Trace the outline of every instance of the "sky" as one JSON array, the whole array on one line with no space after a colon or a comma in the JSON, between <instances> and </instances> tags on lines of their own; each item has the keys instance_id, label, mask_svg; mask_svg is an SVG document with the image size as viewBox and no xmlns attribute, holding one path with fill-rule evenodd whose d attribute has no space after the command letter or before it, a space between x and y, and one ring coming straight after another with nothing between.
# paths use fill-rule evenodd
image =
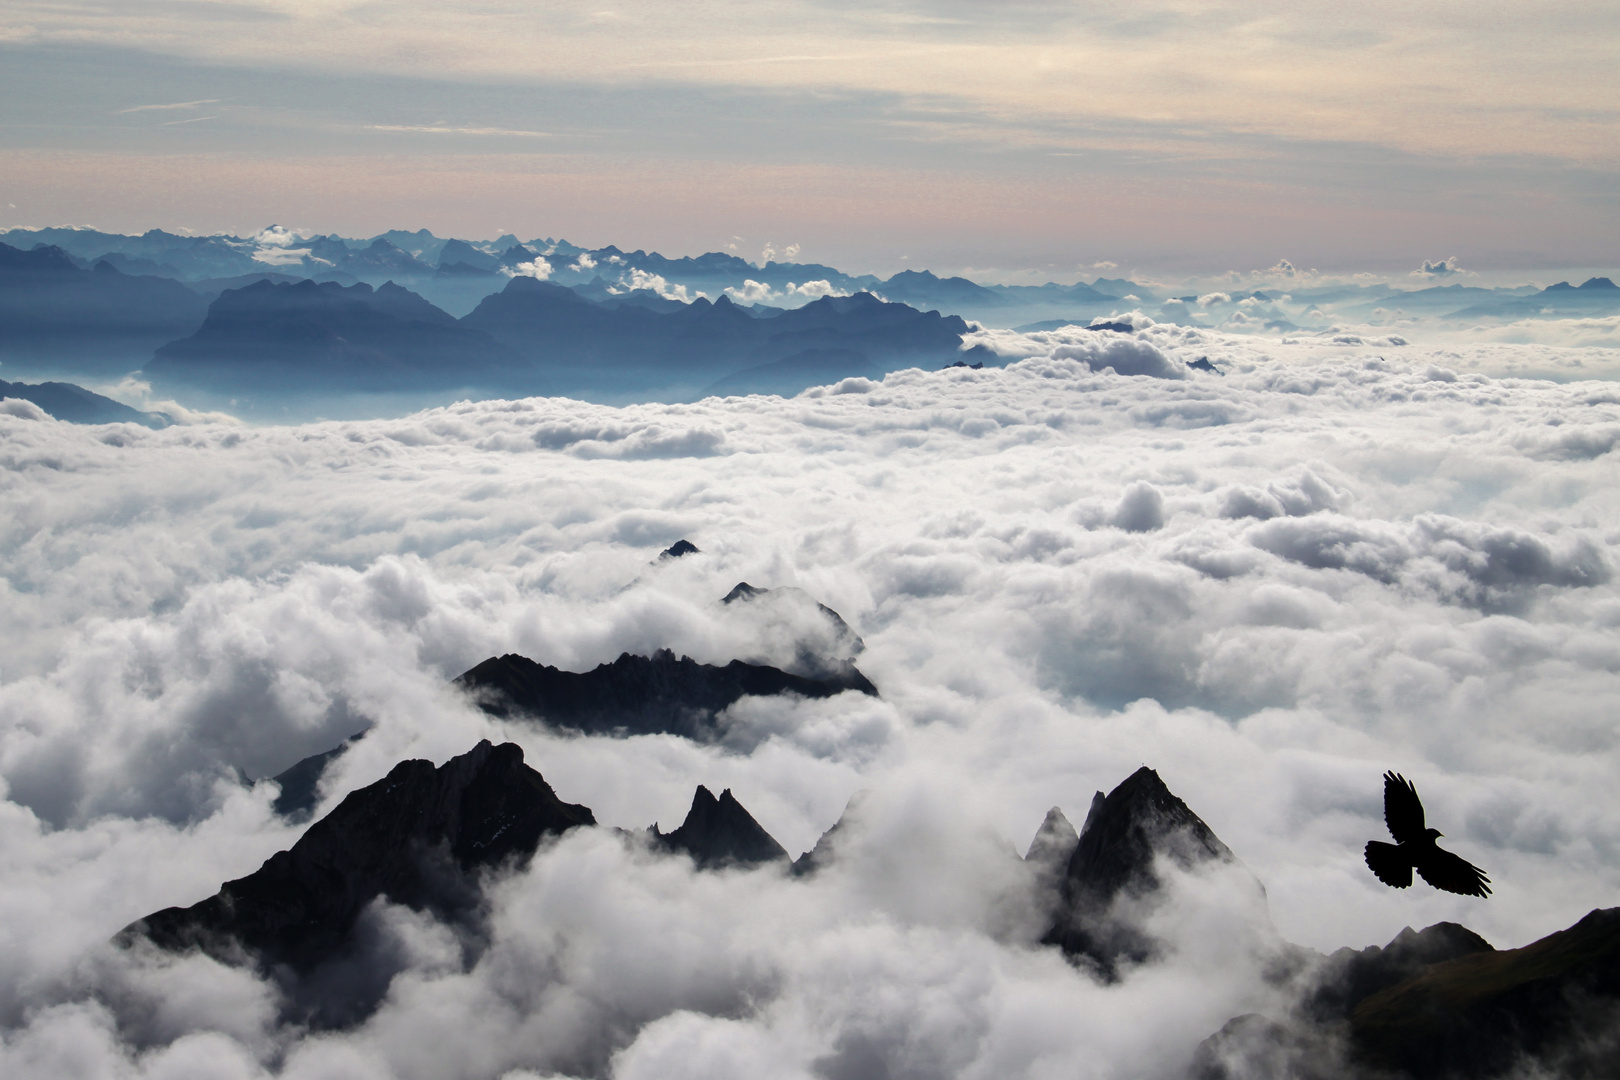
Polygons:
<instances>
[{"instance_id":1,"label":"sky","mask_svg":"<svg viewBox=\"0 0 1620 1080\"><path fill-rule=\"evenodd\" d=\"M507 231L678 253L799 244L804 258L865 272L924 265L950 269L1076 271L1101 260L1190 273L1261 269L1283 258L1329 270L1401 270L1454 255L1477 269L1611 266L1620 225L1615 129L1620 62L1620 12L1608 3L1282 2L1260 6L1215 0L1116 3L790 0L688 3L147 0L73 4L8 0L0 6L0 225L88 224L125 232L157 227L250 234L271 223L360 236L398 227L480 238Z\"/></svg>"},{"instance_id":2,"label":"sky","mask_svg":"<svg viewBox=\"0 0 1620 1080\"><path fill-rule=\"evenodd\" d=\"M848 380L798 396L610 407L557 399L465 403L394 419L255 428L207 418L165 429L58 424L24 401L0 409L0 588L0 1072L9 1077L748 1077L1177 1077L1199 1041L1236 1014L1285 1010L1292 992L1261 977L1285 940L1321 951L1386 943L1404 927L1458 921L1506 949L1566 927L1619 893L1620 597L1615 575L1620 399L1610 382L1513 378L1515 364L1620 371L1620 349L1501 345L1452 348L1311 339L1284 342L1157 324L1135 335L985 333L1015 364ZM698 784L733 793L793 855L808 849L863 791L832 872L803 881L770 869L708 873L602 830L581 830L489 885L491 936L470 954L450 926L384 903L368 911L364 933L390 989L370 1020L337 1033L278 1023L275 987L206 958L114 949L107 938L141 914L202 899L298 837L269 811L274 785L244 786L370 726L325 789L321 811L410 756L443 762L484 738L514 740L562 798L623 829L678 825ZM797 586L840 613L866 642L858 662L881 696L739 702L720 746L669 737L567 738L482 715L447 682L485 657L513 651L572 670L665 646L705 662L787 661L798 631L718 603L739 582ZM1163 903L1145 916L1167 950L1110 987L1045 950L1022 853L1052 805L1079 823L1092 799L1146 763L1211 826L1242 867L1171 877ZM1492 876L1489 900L1383 887L1361 865L1362 844L1383 835L1380 776L1388 768L1412 778L1446 844ZM660 564L656 553L683 536L702 552ZM1188 370L1203 355L1226 375Z\"/></svg>"}]
</instances>

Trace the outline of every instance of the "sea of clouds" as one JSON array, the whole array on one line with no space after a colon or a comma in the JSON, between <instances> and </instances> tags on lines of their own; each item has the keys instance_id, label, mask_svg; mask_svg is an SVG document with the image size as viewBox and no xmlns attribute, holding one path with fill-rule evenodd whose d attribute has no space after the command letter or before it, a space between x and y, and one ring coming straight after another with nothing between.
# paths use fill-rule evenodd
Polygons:
<instances>
[{"instance_id":1,"label":"sea of clouds","mask_svg":"<svg viewBox=\"0 0 1620 1080\"><path fill-rule=\"evenodd\" d=\"M1179 1077L1198 1042L1235 1014L1281 1007L1262 971L1279 937L1321 950L1386 942L1403 927L1458 920L1503 948L1533 941L1620 896L1620 597L1614 578L1620 531L1620 389L1580 375L1617 370L1620 352L1502 344L1436 349L1370 339L1284 343L1146 323L1138 336L983 332L1012 365L850 380L798 396L612 408L556 399L465 403L397 419L284 427L67 425L9 401L0 418L0 1073L8 1077L1032 1077ZM527 870L490 880L490 931L476 947L427 917L379 903L364 927L391 980L379 1010L352 1031L316 1031L280 1022L272 985L208 959L114 950L107 939L142 914L204 898L299 836L271 813L269 775L370 727L328 780L321 811L407 756L442 762L483 738L516 740L561 797L622 828L678 825L698 784L729 789L794 855L808 848L863 791L838 863L810 880L768 869L703 873L602 830L580 830L543 849ZM813 626L798 607L717 603L742 581L799 587L839 612L866 642L858 662L882 696L739 702L717 747L670 738L565 738L484 716L447 683L485 657L511 651L572 670L665 646L700 660L788 662ZM1079 824L1090 798L1150 764L1267 886L1269 919L1223 876L1178 876L1156 920L1167 954L1103 987L1035 943L1044 927L1020 853L1054 803ZM1382 836L1380 773L1412 777L1449 846L1492 874L1490 900L1384 888L1361 865L1362 843ZM657 551L683 536L702 554L658 562Z\"/></svg>"}]
</instances>

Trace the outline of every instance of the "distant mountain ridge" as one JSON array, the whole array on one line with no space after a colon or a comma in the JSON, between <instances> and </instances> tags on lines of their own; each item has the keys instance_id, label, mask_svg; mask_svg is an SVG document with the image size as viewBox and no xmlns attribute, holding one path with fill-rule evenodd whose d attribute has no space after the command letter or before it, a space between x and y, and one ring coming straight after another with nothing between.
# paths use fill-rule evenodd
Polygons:
<instances>
[{"instance_id":1,"label":"distant mountain ridge","mask_svg":"<svg viewBox=\"0 0 1620 1080\"><path fill-rule=\"evenodd\" d=\"M205 299L183 285L167 278L129 275L103 260L86 269L60 247L41 245L25 251L0 242L0 361L25 367L66 358L86 373L121 375L140 365L159 344L190 332L200 322L208 305Z\"/></svg>"},{"instance_id":2,"label":"distant mountain ridge","mask_svg":"<svg viewBox=\"0 0 1620 1080\"><path fill-rule=\"evenodd\" d=\"M635 303L634 297L606 296L600 304L559 285L519 275L459 320L398 284L258 281L219 293L194 334L158 347L145 372L169 392L198 389L226 396L249 394L271 399L310 391L385 392L464 389L517 396L571 394L700 396L717 380L766 367L769 373L736 390L788 394L851 374L876 375L907 365L941 366L963 356L962 337L969 329L963 319L884 302L868 294L824 298L798 309L760 317L722 297L717 301ZM831 352L843 365L831 371L809 359Z\"/></svg>"},{"instance_id":3,"label":"distant mountain ridge","mask_svg":"<svg viewBox=\"0 0 1620 1080\"><path fill-rule=\"evenodd\" d=\"M157 412L144 412L74 384L53 382L35 384L11 383L0 380L0 399L12 398L30 401L55 419L79 424L134 423L154 429L169 427L174 421L168 414Z\"/></svg>"}]
</instances>

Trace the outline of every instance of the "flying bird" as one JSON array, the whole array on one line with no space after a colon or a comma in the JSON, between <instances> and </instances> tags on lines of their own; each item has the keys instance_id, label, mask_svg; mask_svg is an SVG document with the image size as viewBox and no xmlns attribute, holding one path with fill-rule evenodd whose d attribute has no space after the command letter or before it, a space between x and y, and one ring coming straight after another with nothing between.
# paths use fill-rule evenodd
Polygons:
<instances>
[{"instance_id":1,"label":"flying bird","mask_svg":"<svg viewBox=\"0 0 1620 1080\"><path fill-rule=\"evenodd\" d=\"M1408 888L1412 883L1414 870L1432 887L1462 895L1484 897L1491 893L1489 879L1483 871L1456 855L1438 848L1434 840L1444 835L1434 828L1426 828L1424 809L1414 786L1399 774L1387 771L1384 775L1384 800L1386 825L1397 844L1369 841L1365 849L1365 862L1381 882L1396 888Z\"/></svg>"}]
</instances>

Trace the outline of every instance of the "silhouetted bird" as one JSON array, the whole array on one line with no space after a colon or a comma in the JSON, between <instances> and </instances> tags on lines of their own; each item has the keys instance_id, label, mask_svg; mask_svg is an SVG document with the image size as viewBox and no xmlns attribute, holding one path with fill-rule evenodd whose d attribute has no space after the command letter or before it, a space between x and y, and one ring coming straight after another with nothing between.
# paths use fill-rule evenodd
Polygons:
<instances>
[{"instance_id":1,"label":"silhouetted bird","mask_svg":"<svg viewBox=\"0 0 1620 1080\"><path fill-rule=\"evenodd\" d=\"M1438 848L1434 840L1444 834L1425 826L1424 809L1414 786L1398 773L1386 772L1384 776L1385 823L1397 844L1369 841L1365 849L1365 861L1379 880L1398 889L1412 885L1413 869L1433 887L1462 895L1485 897L1490 894L1489 879L1483 871L1456 855Z\"/></svg>"}]
</instances>

